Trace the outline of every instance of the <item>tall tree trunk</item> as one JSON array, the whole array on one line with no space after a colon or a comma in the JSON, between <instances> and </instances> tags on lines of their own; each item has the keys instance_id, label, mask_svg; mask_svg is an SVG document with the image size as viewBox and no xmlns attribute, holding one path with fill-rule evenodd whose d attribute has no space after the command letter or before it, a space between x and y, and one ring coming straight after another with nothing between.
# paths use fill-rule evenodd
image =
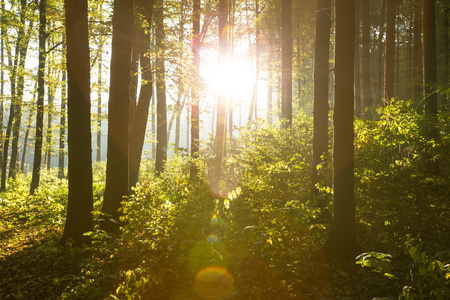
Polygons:
<instances>
[{"instance_id":1,"label":"tall tree trunk","mask_svg":"<svg viewBox=\"0 0 450 300\"><path fill-rule=\"evenodd\" d=\"M330 239L331 256L337 259L343 259L347 260L354 259L359 250L356 236L354 190L353 153L353 119L354 111L353 107L354 91L354 35L355 29L354 18L354 0L335 0L335 92L333 121L334 125L333 158L333 179L334 201L332 228Z\"/></svg>"},{"instance_id":2,"label":"tall tree trunk","mask_svg":"<svg viewBox=\"0 0 450 300\"><path fill-rule=\"evenodd\" d=\"M385 30L385 23L386 5L386 1L388 0L383 0L382 2L381 19L379 28L378 41L378 60L377 81L378 85L377 90L377 104L381 104L384 98L383 94L384 90L384 65L383 54L385 47L383 47L383 41Z\"/></svg>"},{"instance_id":3,"label":"tall tree trunk","mask_svg":"<svg viewBox=\"0 0 450 300\"><path fill-rule=\"evenodd\" d=\"M255 32L255 69L252 96L251 100L249 113L248 118L248 124L250 124L252 120L254 113L256 122L257 108L258 87L259 75L259 68L260 70L259 64L260 54L259 56L260 48L260 36L259 13L259 0L255 0L255 18L256 22L255 27L256 25ZM249 29L249 35L252 34ZM249 36L249 42L251 40ZM251 49L251 43L250 46Z\"/></svg>"},{"instance_id":4,"label":"tall tree trunk","mask_svg":"<svg viewBox=\"0 0 450 300\"><path fill-rule=\"evenodd\" d=\"M66 76L67 72L65 67L62 71L61 90L61 97L60 120L60 126L59 145L59 149L58 172L58 178L64 178L65 153L65 141L64 143L66 132L66 96L67 98L66 89L66 80L67 80ZM65 52L65 44L63 52Z\"/></svg>"},{"instance_id":5,"label":"tall tree trunk","mask_svg":"<svg viewBox=\"0 0 450 300\"><path fill-rule=\"evenodd\" d=\"M373 108L373 100L371 92L370 71L370 20L370 16L369 12L370 8L370 4L369 0L361 0L362 6L362 81L363 97L366 117L370 119L372 114L371 112Z\"/></svg>"},{"instance_id":6,"label":"tall tree trunk","mask_svg":"<svg viewBox=\"0 0 450 300\"><path fill-rule=\"evenodd\" d=\"M41 169L43 137L44 102L45 84L45 71L46 59L45 50L46 40L48 36L46 30L47 19L46 14L47 4L47 0L41 0L39 8L40 19L39 32L39 58L37 80L38 84L37 89L37 104L36 119L35 140L34 155L32 175L32 179L30 187L30 194L33 195L39 186Z\"/></svg>"},{"instance_id":7,"label":"tall tree trunk","mask_svg":"<svg viewBox=\"0 0 450 300\"><path fill-rule=\"evenodd\" d=\"M0 74L0 168L2 167L3 163L3 148L2 150L3 141L4 135L3 137L3 133L4 105L4 101L5 97L4 92L4 37L5 33L4 28L4 26L1 26L0 32L1 36L0 47L0 69L1 67ZM5 8L5 4L3 1L1 4L1 15L2 21L4 18Z\"/></svg>"},{"instance_id":8,"label":"tall tree trunk","mask_svg":"<svg viewBox=\"0 0 450 300\"><path fill-rule=\"evenodd\" d=\"M102 56L103 48L104 47L100 46L98 54L99 58L98 59L98 66L97 89L97 121L96 144L96 161L99 162L101 161L101 141L102 127L101 129L102 123L102 92L103 84L102 75L103 69L102 71L103 60Z\"/></svg>"},{"instance_id":9,"label":"tall tree trunk","mask_svg":"<svg viewBox=\"0 0 450 300\"><path fill-rule=\"evenodd\" d=\"M282 84L281 88L282 98L281 102L282 118L286 120L282 127L286 128L292 124L292 54L293 50L292 29L292 0L282 0Z\"/></svg>"},{"instance_id":10,"label":"tall tree trunk","mask_svg":"<svg viewBox=\"0 0 450 300\"><path fill-rule=\"evenodd\" d=\"M163 1L159 0L155 10L156 42L156 46L158 51L155 64L156 70L155 74L156 78L157 114L157 140L156 151L155 170L157 175L161 174L164 171L167 158L168 143L167 138L167 121L166 98L165 73L165 45L164 18Z\"/></svg>"},{"instance_id":11,"label":"tall tree trunk","mask_svg":"<svg viewBox=\"0 0 450 300\"><path fill-rule=\"evenodd\" d=\"M444 11L444 62L445 66L444 81L445 84L448 84L450 80L450 70L449 72L450 66L450 58L449 37L449 21L450 7L446 7ZM442 101L442 109L444 112L447 108L448 100L448 95L444 93Z\"/></svg>"},{"instance_id":12,"label":"tall tree trunk","mask_svg":"<svg viewBox=\"0 0 450 300\"><path fill-rule=\"evenodd\" d=\"M133 20L133 0L115 0L112 24L113 28L112 47L110 75L110 87L108 111L108 132L107 153L106 184L102 212L110 215L114 222L109 219L102 223L101 227L107 231L117 232L119 225L119 212L120 204L129 191L129 168L128 164L129 148L129 118L131 71L131 64Z\"/></svg>"},{"instance_id":13,"label":"tall tree trunk","mask_svg":"<svg viewBox=\"0 0 450 300\"><path fill-rule=\"evenodd\" d=\"M214 188L218 188L218 183L222 176L223 172L223 161L225 153L226 143L225 141L226 137L226 98L224 91L220 91L217 100L216 122L215 149L216 153L215 176L214 183L212 183ZM227 15L228 17L227 8L228 0L219 0L219 59L222 65L225 63L228 54L228 50Z\"/></svg>"},{"instance_id":14,"label":"tall tree trunk","mask_svg":"<svg viewBox=\"0 0 450 300\"><path fill-rule=\"evenodd\" d=\"M33 27L33 21L29 21L28 28L20 42L19 49L19 61L17 77L17 87L16 96L14 100L16 102L14 106L15 106L14 118L12 132L13 135L11 145L11 154L9 172L9 177L15 178L17 170L18 152L18 145L21 126L21 120L22 114L21 110L24 92L25 80L25 66L28 49L28 45ZM25 0L21 0L21 4L23 11L23 16L24 18L27 10L27 4ZM25 21L23 21L22 25L25 25Z\"/></svg>"},{"instance_id":15,"label":"tall tree trunk","mask_svg":"<svg viewBox=\"0 0 450 300\"><path fill-rule=\"evenodd\" d=\"M384 84L384 97L385 103L389 103L394 96L394 79L395 57L395 29L396 7L396 0L387 0L386 25L386 40L385 61Z\"/></svg>"},{"instance_id":16,"label":"tall tree trunk","mask_svg":"<svg viewBox=\"0 0 450 300\"><path fill-rule=\"evenodd\" d=\"M423 46L424 60L423 64L424 80L425 114L437 115L437 96L436 89L437 77L436 41L435 14L435 4L434 0L422 0L423 10Z\"/></svg>"},{"instance_id":17,"label":"tall tree trunk","mask_svg":"<svg viewBox=\"0 0 450 300\"><path fill-rule=\"evenodd\" d=\"M92 212L93 208L91 136L91 125L90 112L91 108L90 97L90 68L87 0L65 0L66 27L67 59L68 85L68 192L68 203L65 227L61 240L61 244L73 243L73 245L78 246L89 242L89 238L84 233L93 230Z\"/></svg>"},{"instance_id":18,"label":"tall tree trunk","mask_svg":"<svg viewBox=\"0 0 450 300\"><path fill-rule=\"evenodd\" d=\"M47 157L46 161L47 165L46 167L48 171L51 169L52 147L52 129L53 109L54 109L53 105L53 101L55 90L54 86L50 86L49 88L48 86L47 105L47 132L46 136L47 152Z\"/></svg>"},{"instance_id":19,"label":"tall tree trunk","mask_svg":"<svg viewBox=\"0 0 450 300\"><path fill-rule=\"evenodd\" d=\"M153 80L151 70L151 61L150 57L147 53L150 48L150 33L141 27L138 30L137 49L139 54L141 73L141 83L140 92L137 105L135 108L134 121L130 135L129 180L130 187L135 186L138 181L139 172L143 147L145 140L150 103L153 91ZM153 8L153 1L147 1L144 7L141 7L147 19L148 23L151 23Z\"/></svg>"},{"instance_id":20,"label":"tall tree trunk","mask_svg":"<svg viewBox=\"0 0 450 300\"><path fill-rule=\"evenodd\" d=\"M360 0L356 0L355 3L355 72L355 101L355 117L361 118L362 114L361 91L361 81L360 58L360 25L361 21L360 12Z\"/></svg>"},{"instance_id":21,"label":"tall tree trunk","mask_svg":"<svg viewBox=\"0 0 450 300\"><path fill-rule=\"evenodd\" d=\"M313 138L313 149L311 181L311 190L317 192L316 184L323 180L323 176L319 173L317 168L323 161L322 156L328 153L328 106L329 60L329 49L331 21L331 0L316 0L316 23L315 46L314 69L314 99Z\"/></svg>"},{"instance_id":22,"label":"tall tree trunk","mask_svg":"<svg viewBox=\"0 0 450 300\"><path fill-rule=\"evenodd\" d=\"M26 128L24 140L23 147L22 157L20 165L20 169L21 173L24 173L25 169L25 163L27 150L29 134L30 132L33 115L33 112L31 108L30 107L29 113L29 117L27 123L27 128ZM33 99L31 103L31 106L33 106L35 102L35 98L33 96Z\"/></svg>"},{"instance_id":23,"label":"tall tree trunk","mask_svg":"<svg viewBox=\"0 0 450 300\"><path fill-rule=\"evenodd\" d=\"M199 135L200 131L199 108L200 95L199 97L200 80L199 72L200 64L200 0L194 0L193 5L193 40L192 44L193 58L193 82L191 90L191 103L190 107L191 111L191 154L190 179L195 180L198 175L198 168L196 164L196 160L199 155Z\"/></svg>"}]
</instances>

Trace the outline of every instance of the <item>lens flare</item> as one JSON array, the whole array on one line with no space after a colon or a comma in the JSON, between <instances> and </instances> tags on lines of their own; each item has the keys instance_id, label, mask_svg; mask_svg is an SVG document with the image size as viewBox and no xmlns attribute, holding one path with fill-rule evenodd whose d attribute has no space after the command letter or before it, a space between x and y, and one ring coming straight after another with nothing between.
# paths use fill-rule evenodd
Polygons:
<instances>
[{"instance_id":1,"label":"lens flare","mask_svg":"<svg viewBox=\"0 0 450 300\"><path fill-rule=\"evenodd\" d=\"M211 234L207 237L207 240L209 243L216 244L220 243L220 239L217 235Z\"/></svg>"},{"instance_id":2,"label":"lens flare","mask_svg":"<svg viewBox=\"0 0 450 300\"><path fill-rule=\"evenodd\" d=\"M198 293L206 299L220 299L226 296L231 294L233 290L234 280L232 274L225 269L218 267L209 267L198 272L195 278L194 288Z\"/></svg>"}]
</instances>

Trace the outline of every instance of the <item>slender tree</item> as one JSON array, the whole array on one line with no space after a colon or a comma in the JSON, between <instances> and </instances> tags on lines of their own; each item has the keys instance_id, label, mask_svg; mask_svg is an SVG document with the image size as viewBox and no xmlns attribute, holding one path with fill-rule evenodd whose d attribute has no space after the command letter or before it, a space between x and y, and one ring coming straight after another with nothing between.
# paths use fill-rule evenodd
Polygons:
<instances>
[{"instance_id":1,"label":"slender tree","mask_svg":"<svg viewBox=\"0 0 450 300\"><path fill-rule=\"evenodd\" d=\"M328 154L328 110L329 64L329 53L330 33L331 23L330 10L331 0L316 0L316 24L314 67L314 99L313 138L313 151L312 174L311 181L312 185L311 189L317 193L316 184L320 182L323 178L319 174L317 167L323 162L322 156Z\"/></svg>"},{"instance_id":2,"label":"slender tree","mask_svg":"<svg viewBox=\"0 0 450 300\"><path fill-rule=\"evenodd\" d=\"M355 117L361 118L362 114L361 91L361 85L360 50L360 30L361 16L360 9L361 5L359 0L356 0L355 3L355 72L355 89Z\"/></svg>"},{"instance_id":3,"label":"slender tree","mask_svg":"<svg viewBox=\"0 0 450 300\"><path fill-rule=\"evenodd\" d=\"M156 80L157 116L157 140L156 151L155 170L157 174L161 174L164 171L167 158L168 143L167 138L167 121L166 98L165 67L165 49L164 42L165 38L164 21L163 0L158 0L155 11L156 46L158 51L155 62L156 72L155 70Z\"/></svg>"},{"instance_id":4,"label":"slender tree","mask_svg":"<svg viewBox=\"0 0 450 300\"><path fill-rule=\"evenodd\" d=\"M293 50L292 27L292 0L282 0L282 83L281 90L282 96L281 105L282 117L287 122L282 126L289 127L292 123L292 56Z\"/></svg>"},{"instance_id":5,"label":"slender tree","mask_svg":"<svg viewBox=\"0 0 450 300\"><path fill-rule=\"evenodd\" d=\"M225 155L226 139L226 96L224 91L220 91L217 100L216 123L215 148L216 154L216 158L214 186L218 183L222 176L223 170L223 159ZM222 66L226 64L228 53L228 43L227 20L228 15L227 10L228 4L228 0L219 0L219 38L219 59Z\"/></svg>"},{"instance_id":6,"label":"slender tree","mask_svg":"<svg viewBox=\"0 0 450 300\"><path fill-rule=\"evenodd\" d=\"M377 89L377 104L381 104L384 98L383 94L384 88L384 64L383 55L385 47L383 47L383 43L385 30L385 24L386 4L386 0L382 0L382 5L380 19L378 39L377 41L378 47L378 58L377 81L378 86Z\"/></svg>"},{"instance_id":7,"label":"slender tree","mask_svg":"<svg viewBox=\"0 0 450 300\"><path fill-rule=\"evenodd\" d=\"M437 115L437 95L436 90L437 77L436 41L435 14L435 0L422 0L423 18L423 54L424 52L423 60L424 86L425 108L425 114Z\"/></svg>"},{"instance_id":8,"label":"slender tree","mask_svg":"<svg viewBox=\"0 0 450 300\"><path fill-rule=\"evenodd\" d=\"M124 196L128 195L129 187L129 168L128 164L129 146L129 116L131 72L131 56L133 24L133 0L115 0L112 24L113 28L112 46L110 76L110 88L108 110L108 132L107 153L106 184L102 212L111 216L111 218L102 223L102 228L108 231L115 232L118 230L119 212L120 204Z\"/></svg>"},{"instance_id":9,"label":"slender tree","mask_svg":"<svg viewBox=\"0 0 450 300\"><path fill-rule=\"evenodd\" d=\"M371 91L370 66L370 13L369 15L370 7L370 0L361 0L362 8L362 84L363 96L366 118L371 118L371 112L373 108L373 100Z\"/></svg>"},{"instance_id":10,"label":"slender tree","mask_svg":"<svg viewBox=\"0 0 450 300\"><path fill-rule=\"evenodd\" d=\"M395 50L395 29L396 7L396 0L387 0L386 25L386 38L384 76L384 98L386 102L389 102L394 95L394 84Z\"/></svg>"},{"instance_id":11,"label":"slender tree","mask_svg":"<svg viewBox=\"0 0 450 300\"><path fill-rule=\"evenodd\" d=\"M135 186L138 180L139 170L147 125L149 111L153 90L153 80L151 70L151 60L149 55L150 47L150 32L145 30L141 25L137 27L137 38L135 46L139 57L141 72L141 80L140 91L137 106L130 108L134 110L134 119L130 134L129 177L129 181L130 187ZM138 11L144 15L148 23L151 24L153 9L153 0L151 1L137 1L137 5Z\"/></svg>"},{"instance_id":12,"label":"slender tree","mask_svg":"<svg viewBox=\"0 0 450 300\"><path fill-rule=\"evenodd\" d=\"M58 168L58 178L64 178L65 154L65 146L66 124L66 103L67 93L66 89L67 81L66 69L64 66L62 71L61 90L61 98L60 117L60 121L59 144ZM64 48L65 50L65 45Z\"/></svg>"},{"instance_id":13,"label":"slender tree","mask_svg":"<svg viewBox=\"0 0 450 300\"><path fill-rule=\"evenodd\" d=\"M46 57L45 52L46 46L46 40L48 36L46 31L47 21L46 11L47 7L47 0L41 0L39 8L40 13L39 38L39 44L38 69L37 80L38 84L37 89L37 99L36 122L34 155L32 175L32 179L30 189L30 194L33 195L39 186L41 167L43 136L44 106L45 80L45 71Z\"/></svg>"},{"instance_id":14,"label":"slender tree","mask_svg":"<svg viewBox=\"0 0 450 300\"><path fill-rule=\"evenodd\" d=\"M335 7L335 90L333 122L334 126L333 155L333 178L334 202L332 228L330 239L331 256L337 259L353 259L359 251L359 247L356 238L355 211L354 194L353 145L354 87L354 40L355 26L354 22L355 0L335 0Z\"/></svg>"},{"instance_id":15,"label":"slender tree","mask_svg":"<svg viewBox=\"0 0 450 300\"><path fill-rule=\"evenodd\" d=\"M200 127L199 112L199 90L200 78L199 74L200 64L200 0L194 0L193 7L193 22L192 46L193 56L193 82L191 90L191 106L190 104L191 112L191 156L192 160L190 168L190 179L193 180L198 176L198 169L195 161L198 157L199 153L199 131Z\"/></svg>"},{"instance_id":16,"label":"slender tree","mask_svg":"<svg viewBox=\"0 0 450 300\"><path fill-rule=\"evenodd\" d=\"M66 0L65 4L68 86L68 179L69 183L68 190L68 202L66 220L63 235L61 239L61 244L73 243L75 247L89 242L89 238L83 234L93 229L92 211L93 207L91 143L91 125L90 112L91 108L90 97L90 60L89 53L87 0Z\"/></svg>"}]
</instances>

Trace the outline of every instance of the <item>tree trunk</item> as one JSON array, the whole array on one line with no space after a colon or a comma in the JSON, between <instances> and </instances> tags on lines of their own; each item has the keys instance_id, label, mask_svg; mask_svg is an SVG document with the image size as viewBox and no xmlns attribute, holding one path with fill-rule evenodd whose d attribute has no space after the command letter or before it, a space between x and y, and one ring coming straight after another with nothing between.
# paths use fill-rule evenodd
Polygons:
<instances>
[{"instance_id":1,"label":"tree trunk","mask_svg":"<svg viewBox=\"0 0 450 300\"><path fill-rule=\"evenodd\" d=\"M156 42L157 53L155 65L156 69L156 85L157 107L157 140L156 151L155 170L157 175L159 175L164 171L167 158L168 143L167 138L167 121L166 98L165 73L165 48L164 44L165 42L164 21L163 0L158 0L155 12Z\"/></svg>"},{"instance_id":2,"label":"tree trunk","mask_svg":"<svg viewBox=\"0 0 450 300\"><path fill-rule=\"evenodd\" d=\"M75 247L89 242L89 238L84 233L93 230L92 212L93 208L91 138L90 99L90 68L87 0L65 0L66 27L67 59L68 85L68 174L68 203L65 227L61 240L61 244L73 243Z\"/></svg>"},{"instance_id":3,"label":"tree trunk","mask_svg":"<svg viewBox=\"0 0 450 300\"><path fill-rule=\"evenodd\" d=\"M46 137L47 151L47 157L46 161L47 165L47 170L51 169L52 147L52 125L53 111L54 107L53 106L54 90L54 86L49 86L48 89L47 116L47 133Z\"/></svg>"},{"instance_id":4,"label":"tree trunk","mask_svg":"<svg viewBox=\"0 0 450 300\"><path fill-rule=\"evenodd\" d=\"M293 50L292 27L292 21L291 17L292 13L292 0L282 0L282 84L281 89L282 97L281 104L282 118L286 120L283 124L284 129L288 127L292 124L292 54Z\"/></svg>"},{"instance_id":5,"label":"tree trunk","mask_svg":"<svg viewBox=\"0 0 450 300\"><path fill-rule=\"evenodd\" d=\"M190 179L195 180L198 175L198 168L196 164L196 160L199 155L199 131L200 127L199 112L199 104L200 96L199 98L200 78L199 74L200 62L200 0L194 0L193 7L193 40L192 44L193 58L193 82L191 90L191 153Z\"/></svg>"},{"instance_id":6,"label":"tree trunk","mask_svg":"<svg viewBox=\"0 0 450 300\"><path fill-rule=\"evenodd\" d=\"M138 35L136 48L137 48L139 54L141 73L141 84L139 98L134 114L134 123L130 135L130 148L129 167L130 165L129 181L130 187L135 186L138 181L139 172L143 147L145 140L150 103L153 91L153 80L151 70L151 62L150 57L147 53L150 48L150 32L146 32L141 26L138 30ZM149 24L151 24L153 8L153 1L149 1L145 3L146 6L142 8Z\"/></svg>"},{"instance_id":7,"label":"tree trunk","mask_svg":"<svg viewBox=\"0 0 450 300\"><path fill-rule=\"evenodd\" d=\"M369 16L370 4L369 0L362 0L362 63L362 82L363 96L365 111L365 115L367 119L371 118L372 114L371 112L373 108L373 100L371 92L370 71L370 29Z\"/></svg>"},{"instance_id":8,"label":"tree trunk","mask_svg":"<svg viewBox=\"0 0 450 300\"><path fill-rule=\"evenodd\" d=\"M385 30L385 21L386 5L386 1L388 0L383 0L382 2L381 19L379 28L378 43L378 60L377 81L378 85L377 92L377 104L381 104L383 99L384 99L383 93L384 89L384 69L383 50L385 49L383 46L383 41Z\"/></svg>"},{"instance_id":9,"label":"tree trunk","mask_svg":"<svg viewBox=\"0 0 450 300\"><path fill-rule=\"evenodd\" d=\"M43 136L44 101L45 85L45 67L46 61L45 48L47 36L46 29L47 20L46 13L47 0L41 0L39 11L40 16L39 35L39 54L38 61L39 59L37 79L38 84L37 89L37 106L36 119L35 140L34 155L32 177L30 188L30 194L33 195L39 186L41 167L42 154Z\"/></svg>"},{"instance_id":10,"label":"tree trunk","mask_svg":"<svg viewBox=\"0 0 450 300\"><path fill-rule=\"evenodd\" d=\"M98 67L97 90L97 121L96 144L97 144L96 151L96 161L99 162L101 161L101 150L102 118L102 89L103 85L102 74L102 67L103 61L102 57L103 47L101 46L99 50L98 57L99 55L98 62Z\"/></svg>"},{"instance_id":11,"label":"tree trunk","mask_svg":"<svg viewBox=\"0 0 450 300\"><path fill-rule=\"evenodd\" d=\"M424 60L423 65L424 81L425 114L437 115L437 95L435 86L437 82L436 61L436 40L435 17L435 7L434 0L422 0L423 10L423 46Z\"/></svg>"},{"instance_id":12,"label":"tree trunk","mask_svg":"<svg viewBox=\"0 0 450 300\"><path fill-rule=\"evenodd\" d=\"M361 95L361 81L360 58L360 25L361 21L360 12L360 1L356 0L355 3L355 72L355 88L354 86L355 92L355 117L361 118L362 114Z\"/></svg>"},{"instance_id":13,"label":"tree trunk","mask_svg":"<svg viewBox=\"0 0 450 300\"><path fill-rule=\"evenodd\" d=\"M333 178L334 202L332 228L330 239L331 255L334 259L345 260L354 259L359 250L356 238L354 191L353 158L353 119L354 111L353 107L354 91L354 35L355 29L354 18L354 0L336 0L335 7L335 97L333 121L334 125L333 160Z\"/></svg>"},{"instance_id":14,"label":"tree trunk","mask_svg":"<svg viewBox=\"0 0 450 300\"><path fill-rule=\"evenodd\" d=\"M133 20L133 1L125 0L115 0L112 24L113 28L112 47L110 75L110 87L108 113L108 132L107 153L106 184L102 212L111 216L111 218L102 223L101 227L106 231L117 232L119 225L119 209L124 196L128 195L129 189L129 168L128 164L129 158L129 118L131 71L131 64Z\"/></svg>"},{"instance_id":15,"label":"tree trunk","mask_svg":"<svg viewBox=\"0 0 450 300\"><path fill-rule=\"evenodd\" d=\"M225 144L226 134L226 97L223 91L220 91L217 100L216 122L215 143L216 158L215 171L215 177L212 184L213 188L218 190L218 183L223 173L223 159L224 159L226 143ZM226 60L228 54L227 15L228 17L227 8L228 0L219 0L219 58L222 65Z\"/></svg>"},{"instance_id":16,"label":"tree trunk","mask_svg":"<svg viewBox=\"0 0 450 300\"><path fill-rule=\"evenodd\" d=\"M58 172L58 178L64 178L65 153L65 143L64 141L66 133L66 96L67 98L66 91L66 79L67 81L66 75L67 73L65 67L62 72L61 89L61 99L60 122L60 128L59 145L59 149ZM66 52L65 49L63 51ZM65 48L65 44L64 47Z\"/></svg>"},{"instance_id":17,"label":"tree trunk","mask_svg":"<svg viewBox=\"0 0 450 300\"><path fill-rule=\"evenodd\" d=\"M395 43L395 29L396 7L396 0L387 0L386 25L386 40L385 61L384 84L384 99L385 103L389 103L394 96L394 83Z\"/></svg>"},{"instance_id":18,"label":"tree trunk","mask_svg":"<svg viewBox=\"0 0 450 300\"><path fill-rule=\"evenodd\" d=\"M450 64L450 58L449 37L449 20L450 8L446 7L444 11L444 62L445 66L444 81L447 85L450 79L450 70L449 72ZM442 109L444 112L447 108L448 99L448 95L444 93L442 101Z\"/></svg>"},{"instance_id":19,"label":"tree trunk","mask_svg":"<svg viewBox=\"0 0 450 300\"><path fill-rule=\"evenodd\" d=\"M313 151L311 181L311 190L317 193L316 184L323 180L323 176L320 175L317 168L323 161L322 156L328 154L328 106L329 60L329 49L331 21L331 0L316 0L316 23L315 46L314 69L314 112L313 125Z\"/></svg>"}]
</instances>

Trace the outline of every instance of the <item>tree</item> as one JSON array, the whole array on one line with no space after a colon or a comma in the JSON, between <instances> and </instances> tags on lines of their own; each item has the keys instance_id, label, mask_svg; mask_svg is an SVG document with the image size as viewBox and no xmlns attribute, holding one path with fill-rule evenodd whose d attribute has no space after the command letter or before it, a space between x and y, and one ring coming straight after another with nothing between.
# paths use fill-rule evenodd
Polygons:
<instances>
[{"instance_id":1,"label":"tree","mask_svg":"<svg viewBox=\"0 0 450 300\"><path fill-rule=\"evenodd\" d=\"M39 8L40 21L39 30L39 49L37 83L38 81L37 90L37 101L35 143L32 175L32 179L30 187L30 195L34 194L39 185L41 169L42 150L43 140L43 129L44 107L45 79L45 71L46 57L45 50L46 40L48 36L46 31L47 21L46 11L47 9L47 0L41 0Z\"/></svg>"},{"instance_id":2,"label":"tree","mask_svg":"<svg viewBox=\"0 0 450 300\"><path fill-rule=\"evenodd\" d=\"M119 211L120 204L124 196L128 195L129 187L129 168L128 164L129 146L129 117L130 95L129 91L131 79L131 56L133 24L133 1L123 0L115 0L112 24L113 28L112 46L110 76L110 86L108 110L108 132L107 153L106 184L102 212L112 216L102 224L102 229L113 232L118 230Z\"/></svg>"},{"instance_id":3,"label":"tree","mask_svg":"<svg viewBox=\"0 0 450 300\"><path fill-rule=\"evenodd\" d=\"M395 52L395 28L396 6L396 0L387 0L386 25L385 65L384 66L385 69L384 74L384 97L385 101L389 102L394 95L394 74Z\"/></svg>"},{"instance_id":4,"label":"tree","mask_svg":"<svg viewBox=\"0 0 450 300\"><path fill-rule=\"evenodd\" d=\"M329 243L331 250L331 256L337 259L353 259L358 252L359 248L356 237L354 191L353 158L354 149L353 145L354 85L354 62L355 0L336 0L335 5L335 90L333 122L334 126L333 155L333 178L334 202L332 228Z\"/></svg>"},{"instance_id":5,"label":"tree","mask_svg":"<svg viewBox=\"0 0 450 300\"><path fill-rule=\"evenodd\" d=\"M437 113L437 94L435 90L435 86L437 82L436 64L436 39L435 16L435 0L422 0L423 14L423 54L424 52L423 60L424 86L425 108L425 114L436 115Z\"/></svg>"},{"instance_id":6,"label":"tree","mask_svg":"<svg viewBox=\"0 0 450 300\"><path fill-rule=\"evenodd\" d=\"M193 180L198 176L198 169L195 161L199 155L199 131L200 127L199 112L199 90L200 78L199 74L200 62L200 0L194 0L193 7L193 28L192 41L193 63L193 82L191 92L192 94L191 99L191 158L192 160L190 168L190 179Z\"/></svg>"},{"instance_id":7,"label":"tree","mask_svg":"<svg viewBox=\"0 0 450 300\"><path fill-rule=\"evenodd\" d=\"M220 91L217 100L216 123L215 149L216 153L215 178L213 184L215 188L222 176L223 160L225 154L226 140L226 97L224 91ZM219 27L218 25L219 33L219 55L220 63L222 66L226 63L228 52L228 43L227 20L228 14L227 12L228 0L219 0Z\"/></svg>"},{"instance_id":8,"label":"tree","mask_svg":"<svg viewBox=\"0 0 450 300\"><path fill-rule=\"evenodd\" d=\"M134 120L130 132L130 144L129 167L129 183L130 187L135 186L138 180L139 170L147 125L150 103L153 91L153 80L151 70L151 64L149 52L150 50L150 31L145 29L142 24L137 24L136 28L137 32L137 38L135 47L139 56L140 65L142 78L141 83L140 92L137 105L131 108L134 112ZM139 1L137 4L137 11L143 14L149 25L151 24L153 9L153 1Z\"/></svg>"},{"instance_id":9,"label":"tree","mask_svg":"<svg viewBox=\"0 0 450 300\"><path fill-rule=\"evenodd\" d=\"M315 185L323 179L319 174L317 167L323 162L322 156L328 154L328 94L329 72L329 53L330 33L331 23L330 10L331 0L316 0L316 25L314 67L314 99L313 138L313 152L312 173L311 182L313 191L317 191Z\"/></svg>"},{"instance_id":10,"label":"tree","mask_svg":"<svg viewBox=\"0 0 450 300\"><path fill-rule=\"evenodd\" d=\"M355 92L355 117L361 118L362 114L361 95L361 85L360 50L360 27L361 19L360 14L361 16L360 9L360 1L356 1L355 4L355 65L355 69L354 73L355 79L355 88L354 86Z\"/></svg>"},{"instance_id":11,"label":"tree","mask_svg":"<svg viewBox=\"0 0 450 300\"><path fill-rule=\"evenodd\" d=\"M75 246L79 246L89 241L89 237L85 236L84 233L93 229L92 213L93 207L91 144L90 93L90 66L88 32L87 0L65 0L66 27L67 59L68 85L68 174L69 188L66 221L61 243L66 244L71 241Z\"/></svg>"},{"instance_id":12,"label":"tree","mask_svg":"<svg viewBox=\"0 0 450 300\"><path fill-rule=\"evenodd\" d=\"M292 12L292 0L282 0L282 77L281 88L282 98L281 102L282 106L282 117L287 122L282 126L289 127L292 123L292 56L293 50L292 27L292 22L291 18Z\"/></svg>"},{"instance_id":13,"label":"tree","mask_svg":"<svg viewBox=\"0 0 450 300\"><path fill-rule=\"evenodd\" d=\"M370 71L370 13L369 15L370 7L370 0L362 0L362 63L362 86L363 94L364 106L366 110L366 117L370 119L371 117L371 112L373 104L373 100L371 92Z\"/></svg>"},{"instance_id":14,"label":"tree","mask_svg":"<svg viewBox=\"0 0 450 300\"><path fill-rule=\"evenodd\" d=\"M64 178L65 153L65 146L66 124L66 99L67 95L66 86L67 75L66 68L63 67L62 73L61 88L61 97L60 120L60 125L59 146L58 169L58 178Z\"/></svg>"},{"instance_id":15,"label":"tree","mask_svg":"<svg viewBox=\"0 0 450 300\"><path fill-rule=\"evenodd\" d=\"M158 50L155 63L156 71L156 85L157 107L157 144L156 149L155 170L157 174L161 174L164 171L167 158L167 149L168 145L167 136L167 121L166 98L165 67L165 62L164 53L165 49L164 42L165 37L164 24L163 0L158 0L156 7L155 14L156 46Z\"/></svg>"}]
</instances>

